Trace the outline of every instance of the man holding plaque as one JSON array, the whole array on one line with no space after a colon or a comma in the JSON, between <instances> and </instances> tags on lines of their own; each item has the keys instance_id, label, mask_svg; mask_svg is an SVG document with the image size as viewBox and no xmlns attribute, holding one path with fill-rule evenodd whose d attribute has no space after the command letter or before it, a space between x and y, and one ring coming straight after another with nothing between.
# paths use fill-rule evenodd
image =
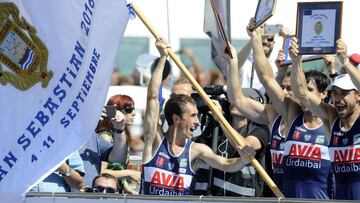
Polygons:
<instances>
[{"instance_id":1,"label":"man holding plaque","mask_svg":"<svg viewBox=\"0 0 360 203\"><path fill-rule=\"evenodd\" d=\"M238 56L239 58L241 52L243 56L244 55L248 57L244 64L239 64L239 66L243 66L241 74L241 86L244 88L254 88L258 90L263 94L265 94L265 90L258 77L254 69L253 58L250 54L251 52L252 45L250 40L246 46L239 52ZM263 51L268 59L271 60L270 56L273 50L275 43L275 34L273 33L264 33L262 36ZM272 67L273 72L277 72L277 66L275 62L271 61L271 69ZM246 53L248 54L244 54L244 52Z\"/></svg>"},{"instance_id":2,"label":"man holding plaque","mask_svg":"<svg viewBox=\"0 0 360 203\"><path fill-rule=\"evenodd\" d=\"M322 119L327 127L327 131L331 131L331 140L329 145L330 157L332 164L333 171L335 175L336 187L335 199L360 200L360 195L359 191L360 185L360 120L359 114L360 112L358 88L360 88L360 71L349 62L346 53L346 46L343 41L338 40L336 51L339 59L348 73L336 77L333 83L326 89L332 91L332 99L333 105L323 103L318 96L307 90L306 82L303 76L303 71L301 63L301 56L298 55L297 39L294 37L290 50L290 52L296 63L294 65L294 72L297 77L294 81L294 85L298 90L297 96L303 101L307 108L308 108Z\"/></svg>"},{"instance_id":3,"label":"man holding plaque","mask_svg":"<svg viewBox=\"0 0 360 203\"><path fill-rule=\"evenodd\" d=\"M329 191L328 178L331 178L331 166L327 144L327 134L323 121L318 117L312 113L295 97L291 98L287 97L275 78L270 66L271 66L263 51L261 35L262 33L261 27L254 30L254 23L250 21L248 29L255 31L249 32L252 39L254 54L255 69L269 96L276 111L281 115L284 120L285 126L285 140L283 156L283 166L284 170L283 185L283 190L285 197L294 198L329 199ZM305 84L309 85L313 93L324 99L326 95L326 89L328 82L326 75L318 71L310 71L306 76ZM293 85L291 89L295 92ZM293 77L291 72L291 79Z\"/></svg>"}]
</instances>

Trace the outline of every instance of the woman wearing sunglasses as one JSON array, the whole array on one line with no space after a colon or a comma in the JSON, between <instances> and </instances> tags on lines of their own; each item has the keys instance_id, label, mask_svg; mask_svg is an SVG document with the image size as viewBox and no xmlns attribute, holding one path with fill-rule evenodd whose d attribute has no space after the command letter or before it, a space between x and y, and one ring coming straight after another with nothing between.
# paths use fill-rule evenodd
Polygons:
<instances>
[{"instance_id":1,"label":"woman wearing sunglasses","mask_svg":"<svg viewBox=\"0 0 360 203\"><path fill-rule=\"evenodd\" d=\"M126 95L114 95L107 101L107 106L115 106L117 111L121 112L124 116L124 133L122 133L120 138L123 144L123 161L120 163L112 163L102 162L102 168L101 173L108 173L114 176L119 179L120 189L127 193L134 194L138 194L138 192L133 190L128 184L125 178L128 177L135 181L135 182L140 183L140 178L141 172L127 169L129 161L130 155L130 144L134 141L130 134L129 126L133 125L135 115L134 102L132 98ZM95 131L103 138L110 142L113 142L114 136L114 128L111 121L112 118L106 117L102 120L100 120Z\"/></svg>"}]
</instances>

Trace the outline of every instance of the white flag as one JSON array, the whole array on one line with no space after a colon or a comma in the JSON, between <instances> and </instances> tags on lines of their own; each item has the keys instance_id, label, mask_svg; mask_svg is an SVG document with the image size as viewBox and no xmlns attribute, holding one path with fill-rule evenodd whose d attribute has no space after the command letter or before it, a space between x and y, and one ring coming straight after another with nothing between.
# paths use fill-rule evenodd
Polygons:
<instances>
[{"instance_id":1,"label":"white flag","mask_svg":"<svg viewBox=\"0 0 360 203\"><path fill-rule=\"evenodd\" d=\"M226 44L224 42L220 33L220 29L217 24L215 16L211 6L210 0L205 0L204 21L204 31L211 39L211 54L213 62L215 63L225 77L227 76L228 64L227 60L222 56L226 48ZM217 9L224 28L224 30L229 41L231 41L230 28L230 0L214 0Z\"/></svg>"},{"instance_id":2,"label":"white flag","mask_svg":"<svg viewBox=\"0 0 360 203\"><path fill-rule=\"evenodd\" d=\"M101 1L91 0L79 1L69 0L55 1L41 0L4 2L0 0L0 133L0 202L16 202L21 200L29 189L38 182L46 177L73 152L77 150L88 139L89 135L93 133L105 100L117 51L128 21L128 12L126 0L111 0Z\"/></svg>"}]
</instances>

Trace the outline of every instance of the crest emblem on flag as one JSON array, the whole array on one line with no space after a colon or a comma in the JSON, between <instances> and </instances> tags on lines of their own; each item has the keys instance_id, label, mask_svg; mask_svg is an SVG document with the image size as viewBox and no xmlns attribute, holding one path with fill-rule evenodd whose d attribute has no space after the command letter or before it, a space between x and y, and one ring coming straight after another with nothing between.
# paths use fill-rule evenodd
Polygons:
<instances>
[{"instance_id":1,"label":"crest emblem on flag","mask_svg":"<svg viewBox=\"0 0 360 203\"><path fill-rule=\"evenodd\" d=\"M48 52L46 46L36 34L35 28L28 23L25 18L21 18L17 6L13 3L0 3L0 80L0 84L5 86L9 83L19 90L27 90L38 82L41 82L43 88L46 88L53 75L52 71L47 71Z\"/></svg>"}]
</instances>

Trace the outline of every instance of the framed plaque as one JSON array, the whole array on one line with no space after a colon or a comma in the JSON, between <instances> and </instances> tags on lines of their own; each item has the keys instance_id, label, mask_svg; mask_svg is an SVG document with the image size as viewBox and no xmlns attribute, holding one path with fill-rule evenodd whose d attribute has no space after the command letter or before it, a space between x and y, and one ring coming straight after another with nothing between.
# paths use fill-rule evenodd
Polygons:
<instances>
[{"instance_id":1,"label":"framed plaque","mask_svg":"<svg viewBox=\"0 0 360 203\"><path fill-rule=\"evenodd\" d=\"M292 64L293 60L291 58L289 54L289 50L291 39L294 35L290 35L288 36L284 36L284 39L282 49L283 50L285 55L285 60L279 64L281 65L279 66L283 66ZM305 55L303 56L302 57L302 61L304 62L321 59L323 58L322 55Z\"/></svg>"},{"instance_id":2,"label":"framed plaque","mask_svg":"<svg viewBox=\"0 0 360 203\"><path fill-rule=\"evenodd\" d=\"M217 26L217 27L219 30L221 37L223 41L223 45L224 43L226 46L225 52L230 55L231 58L233 58L233 57L230 50L230 45L225 31L224 26L221 19L220 15L216 6L215 0L210 0L211 6L216 20Z\"/></svg>"},{"instance_id":3,"label":"framed plaque","mask_svg":"<svg viewBox=\"0 0 360 203\"><path fill-rule=\"evenodd\" d=\"M262 24L268 19L272 16L275 10L276 2L276 0L259 0L258 3L254 19L255 21L255 28L256 28Z\"/></svg>"},{"instance_id":4,"label":"framed plaque","mask_svg":"<svg viewBox=\"0 0 360 203\"><path fill-rule=\"evenodd\" d=\"M336 49L336 42L341 36L342 10L342 2L299 2L297 12L296 35L299 41L299 54L305 55L308 54L334 54Z\"/></svg>"}]
</instances>

